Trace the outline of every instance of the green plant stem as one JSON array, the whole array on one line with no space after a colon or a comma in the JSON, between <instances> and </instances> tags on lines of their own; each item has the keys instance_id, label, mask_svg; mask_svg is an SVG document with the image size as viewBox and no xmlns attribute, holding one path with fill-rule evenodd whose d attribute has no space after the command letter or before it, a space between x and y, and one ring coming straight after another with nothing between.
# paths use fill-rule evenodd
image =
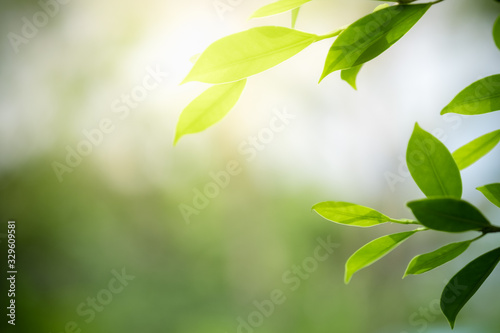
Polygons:
<instances>
[{"instance_id":1,"label":"green plant stem","mask_svg":"<svg viewBox=\"0 0 500 333\"><path fill-rule=\"evenodd\" d=\"M489 226L491 227L486 227L481 230L483 233L483 235L490 233L495 233L500 232L500 227L496 226Z\"/></svg>"},{"instance_id":2,"label":"green plant stem","mask_svg":"<svg viewBox=\"0 0 500 333\"><path fill-rule=\"evenodd\" d=\"M479 236L471 240L471 242L477 241L478 240L486 235L484 232L483 234L482 234Z\"/></svg>"},{"instance_id":3,"label":"green plant stem","mask_svg":"<svg viewBox=\"0 0 500 333\"><path fill-rule=\"evenodd\" d=\"M318 36L317 41L318 41L334 37L338 36L341 32L345 30L345 27L341 28L339 28L335 30L330 33L323 35Z\"/></svg>"},{"instance_id":4,"label":"green plant stem","mask_svg":"<svg viewBox=\"0 0 500 333\"><path fill-rule=\"evenodd\" d=\"M420 225L422 224L415 220L405 219L390 219L389 222L391 222L401 224L415 224Z\"/></svg>"}]
</instances>

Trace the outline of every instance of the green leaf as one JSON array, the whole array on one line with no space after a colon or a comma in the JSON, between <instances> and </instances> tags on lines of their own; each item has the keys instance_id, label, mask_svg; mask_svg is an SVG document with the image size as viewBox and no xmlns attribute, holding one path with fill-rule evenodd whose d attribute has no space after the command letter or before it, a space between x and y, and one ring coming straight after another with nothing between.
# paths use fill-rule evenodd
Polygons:
<instances>
[{"instance_id":1,"label":"green leaf","mask_svg":"<svg viewBox=\"0 0 500 333\"><path fill-rule=\"evenodd\" d=\"M494 184L490 184L479 187L476 189L483 193L484 196L491 202L497 206L500 207L500 183L492 183Z\"/></svg>"},{"instance_id":2,"label":"green leaf","mask_svg":"<svg viewBox=\"0 0 500 333\"><path fill-rule=\"evenodd\" d=\"M253 13L250 18L254 18L263 17L269 16L281 13L298 8L304 4L312 0L280 0L262 7Z\"/></svg>"},{"instance_id":3,"label":"green leaf","mask_svg":"<svg viewBox=\"0 0 500 333\"><path fill-rule=\"evenodd\" d=\"M500 248L497 248L480 256L468 264L462 269L448 282L443 291L441 297L441 308L451 327L453 329L457 315L463 307L481 286L494 269L500 260Z\"/></svg>"},{"instance_id":4,"label":"green leaf","mask_svg":"<svg viewBox=\"0 0 500 333\"><path fill-rule=\"evenodd\" d=\"M460 170L462 170L466 168L474 163L493 149L500 141L500 130L497 130L490 133L484 135L474 140L458 149L452 154Z\"/></svg>"},{"instance_id":5,"label":"green leaf","mask_svg":"<svg viewBox=\"0 0 500 333\"><path fill-rule=\"evenodd\" d=\"M300 7L299 7L292 10L292 15L291 28L294 29L295 29L297 19L300 11Z\"/></svg>"},{"instance_id":6,"label":"green leaf","mask_svg":"<svg viewBox=\"0 0 500 333\"><path fill-rule=\"evenodd\" d=\"M417 229L412 231L397 233L380 237L368 243L355 252L348 260L346 263L345 279L345 283L348 284L353 274L359 270L370 265L383 257L398 246L405 240L421 229Z\"/></svg>"},{"instance_id":7,"label":"green leaf","mask_svg":"<svg viewBox=\"0 0 500 333\"><path fill-rule=\"evenodd\" d=\"M500 16L495 20L493 28L493 38L496 46L500 49Z\"/></svg>"},{"instance_id":8,"label":"green leaf","mask_svg":"<svg viewBox=\"0 0 500 333\"><path fill-rule=\"evenodd\" d=\"M467 115L474 115L488 113L494 111L500 110L500 74L496 74L479 80L473 83L460 92L441 112L441 114L452 113Z\"/></svg>"},{"instance_id":9,"label":"green leaf","mask_svg":"<svg viewBox=\"0 0 500 333\"><path fill-rule=\"evenodd\" d=\"M395 43L405 34L409 31L431 6L430 4L421 4L417 5L403 5L391 6L372 13L358 20L345 29L334 42L328 54L320 81L334 71L351 68L364 63L378 56Z\"/></svg>"},{"instance_id":10,"label":"green leaf","mask_svg":"<svg viewBox=\"0 0 500 333\"><path fill-rule=\"evenodd\" d=\"M318 40L318 36L283 27L273 26L263 26L254 28L222 38L209 46L201 55L183 82L197 81L216 84L236 81L261 72L275 66L296 54L314 42Z\"/></svg>"},{"instance_id":11,"label":"green leaf","mask_svg":"<svg viewBox=\"0 0 500 333\"><path fill-rule=\"evenodd\" d=\"M449 150L434 136L420 128L417 122L408 145L406 157L408 168L413 178L418 186L427 197L436 196L448 196L460 198L462 194L462 183L459 169Z\"/></svg>"},{"instance_id":12,"label":"green leaf","mask_svg":"<svg viewBox=\"0 0 500 333\"><path fill-rule=\"evenodd\" d=\"M378 11L385 8L389 7L390 5L386 3L382 4L381 4L376 7L373 11L374 12Z\"/></svg>"},{"instance_id":13,"label":"green leaf","mask_svg":"<svg viewBox=\"0 0 500 333\"><path fill-rule=\"evenodd\" d=\"M430 199L424 199L410 202L407 204L419 222L426 227L431 229L448 232L461 232L475 230L479 231L492 225L489 222L476 207L465 201L453 198L432 198Z\"/></svg>"},{"instance_id":14,"label":"green leaf","mask_svg":"<svg viewBox=\"0 0 500 333\"><path fill-rule=\"evenodd\" d=\"M360 70L363 65L359 65L354 67L342 70L341 73L341 79L347 82L353 89L357 90L356 83L356 79L358 74Z\"/></svg>"},{"instance_id":15,"label":"green leaf","mask_svg":"<svg viewBox=\"0 0 500 333\"><path fill-rule=\"evenodd\" d=\"M399 220L391 218L377 211L367 207L358 205L352 203L344 202L327 201L314 205L312 209L316 211L321 216L333 222L346 225L361 227L368 227L388 222L391 222L405 224L417 224L417 222L404 219Z\"/></svg>"},{"instance_id":16,"label":"green leaf","mask_svg":"<svg viewBox=\"0 0 500 333\"><path fill-rule=\"evenodd\" d=\"M200 132L211 126L221 120L234 106L238 100L246 84L246 78L236 82L214 86L208 89L190 103L183 111L180 116L177 126L174 144L174 146L183 135Z\"/></svg>"},{"instance_id":17,"label":"green leaf","mask_svg":"<svg viewBox=\"0 0 500 333\"><path fill-rule=\"evenodd\" d=\"M473 240L469 240L467 241L457 242L446 245L434 251L424 254L419 255L413 258L409 264L403 277L403 278L411 274L421 274L433 269L446 263L452 260L464 252L469 246Z\"/></svg>"}]
</instances>

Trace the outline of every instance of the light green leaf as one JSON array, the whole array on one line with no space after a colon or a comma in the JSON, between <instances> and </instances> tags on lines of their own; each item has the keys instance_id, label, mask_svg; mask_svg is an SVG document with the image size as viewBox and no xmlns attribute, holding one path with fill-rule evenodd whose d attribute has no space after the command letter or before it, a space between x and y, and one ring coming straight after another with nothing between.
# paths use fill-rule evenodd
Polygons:
<instances>
[{"instance_id":1,"label":"light green leaf","mask_svg":"<svg viewBox=\"0 0 500 333\"><path fill-rule=\"evenodd\" d=\"M269 16L281 13L298 8L304 4L312 0L280 0L275 2L274 2L262 7L253 13L250 18L254 18L263 17Z\"/></svg>"},{"instance_id":2,"label":"light green leaf","mask_svg":"<svg viewBox=\"0 0 500 333\"><path fill-rule=\"evenodd\" d=\"M481 192L482 192L485 197L491 202L497 206L500 207L500 183L493 183L495 184L490 184L480 187L476 188Z\"/></svg>"},{"instance_id":3,"label":"light green leaf","mask_svg":"<svg viewBox=\"0 0 500 333\"><path fill-rule=\"evenodd\" d=\"M174 146L183 135L200 132L211 126L221 120L234 106L238 100L246 84L246 79L231 83L216 85L208 89L190 103L183 111L180 116L177 126L174 144Z\"/></svg>"},{"instance_id":4,"label":"light green leaf","mask_svg":"<svg viewBox=\"0 0 500 333\"><path fill-rule=\"evenodd\" d=\"M495 20L493 28L493 38L496 46L500 49L500 16Z\"/></svg>"},{"instance_id":5,"label":"light green leaf","mask_svg":"<svg viewBox=\"0 0 500 333\"><path fill-rule=\"evenodd\" d=\"M408 168L413 178L418 186L427 197L436 196L448 196L460 198L462 194L462 183L459 169L449 150L434 136L420 128L417 122L408 145L406 157Z\"/></svg>"},{"instance_id":6,"label":"light green leaf","mask_svg":"<svg viewBox=\"0 0 500 333\"><path fill-rule=\"evenodd\" d=\"M440 303L442 311L446 317L452 329L453 329L457 315L463 307L481 286L500 261L500 247L480 256L468 264L455 275L448 283L443 290Z\"/></svg>"},{"instance_id":7,"label":"light green leaf","mask_svg":"<svg viewBox=\"0 0 500 333\"><path fill-rule=\"evenodd\" d=\"M446 245L434 251L424 254L419 255L413 258L409 264L403 277L403 278L411 274L421 274L433 269L446 263L452 260L457 257L465 251L469 246L473 240L469 240L467 241L457 242Z\"/></svg>"},{"instance_id":8,"label":"light green leaf","mask_svg":"<svg viewBox=\"0 0 500 333\"><path fill-rule=\"evenodd\" d=\"M441 114L452 113L467 115L474 115L488 113L494 111L500 110L500 74L496 74L479 80L473 83L460 92L441 112Z\"/></svg>"},{"instance_id":9,"label":"light green leaf","mask_svg":"<svg viewBox=\"0 0 500 333\"><path fill-rule=\"evenodd\" d=\"M489 222L476 207L465 201L453 198L432 198L430 199L424 199L410 202L407 204L419 222L426 227L431 229L448 232L462 232L475 230L479 231L492 226Z\"/></svg>"},{"instance_id":10,"label":"light green leaf","mask_svg":"<svg viewBox=\"0 0 500 333\"><path fill-rule=\"evenodd\" d=\"M345 279L345 283L348 284L354 273L361 269L370 265L383 257L402 243L402 242L421 229L415 229L417 230L392 234L380 237L368 243L355 252L348 260L346 263Z\"/></svg>"},{"instance_id":11,"label":"light green leaf","mask_svg":"<svg viewBox=\"0 0 500 333\"><path fill-rule=\"evenodd\" d=\"M391 222L405 224L418 224L418 222L404 219L393 219L377 211L367 207L346 202L327 201L314 205L312 209L316 211L321 216L333 222L351 226L364 227L368 227L388 222Z\"/></svg>"},{"instance_id":12,"label":"light green leaf","mask_svg":"<svg viewBox=\"0 0 500 333\"><path fill-rule=\"evenodd\" d=\"M354 67L342 70L341 73L341 79L347 82L353 89L357 90L356 83L356 79L358 74L360 70L363 65L359 65Z\"/></svg>"},{"instance_id":13,"label":"light green leaf","mask_svg":"<svg viewBox=\"0 0 500 333\"><path fill-rule=\"evenodd\" d=\"M299 7L292 10L292 15L291 28L294 29L295 29L297 19L300 11L300 7Z\"/></svg>"},{"instance_id":14,"label":"light green leaf","mask_svg":"<svg viewBox=\"0 0 500 333\"><path fill-rule=\"evenodd\" d=\"M389 7L390 5L386 3L382 4L381 4L376 7L373 11L374 12L378 11L385 8Z\"/></svg>"},{"instance_id":15,"label":"light green leaf","mask_svg":"<svg viewBox=\"0 0 500 333\"><path fill-rule=\"evenodd\" d=\"M458 149L452 154L460 170L462 170L466 168L474 163L493 149L500 141L500 130L498 130L484 135L474 140Z\"/></svg>"},{"instance_id":16,"label":"light green leaf","mask_svg":"<svg viewBox=\"0 0 500 333\"><path fill-rule=\"evenodd\" d=\"M320 81L325 77L334 71L351 68L364 63L378 56L395 43L405 34L409 31L412 27L425 13L430 8L431 4L421 4L417 5L403 5L391 6L377 11L366 16L355 22L345 29L334 42L328 54Z\"/></svg>"},{"instance_id":17,"label":"light green leaf","mask_svg":"<svg viewBox=\"0 0 500 333\"><path fill-rule=\"evenodd\" d=\"M183 82L196 81L217 84L236 81L261 72L275 66L296 54L314 42L318 40L318 36L283 27L273 26L263 26L254 28L222 38L210 45L201 55Z\"/></svg>"},{"instance_id":18,"label":"light green leaf","mask_svg":"<svg viewBox=\"0 0 500 333\"><path fill-rule=\"evenodd\" d=\"M189 61L194 64L198 59L200 57L201 53L197 53L199 54L196 54L190 57Z\"/></svg>"}]
</instances>

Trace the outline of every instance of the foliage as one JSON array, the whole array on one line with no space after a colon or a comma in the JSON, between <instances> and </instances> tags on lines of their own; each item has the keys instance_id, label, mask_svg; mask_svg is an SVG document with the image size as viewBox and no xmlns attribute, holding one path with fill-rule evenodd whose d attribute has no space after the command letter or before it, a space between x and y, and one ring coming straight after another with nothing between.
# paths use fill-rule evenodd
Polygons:
<instances>
[{"instance_id":1,"label":"foliage","mask_svg":"<svg viewBox=\"0 0 500 333\"><path fill-rule=\"evenodd\" d=\"M420 4L410 4L413 0L400 1L391 6L384 4L377 7L374 12L367 15L348 26L339 28L325 35L317 35L294 30L300 7L310 1L288 0L279 0L256 11L251 17L261 17L292 11L292 28L268 26L254 28L222 38L210 45L200 56L183 82L196 81L215 84L185 108L180 117L175 138L175 143L184 135L202 131L220 120L235 104L243 90L246 78L264 71L281 63L317 41L336 37L326 57L324 69L319 81L335 71L341 71L341 77L356 90L356 78L363 65L383 53L405 35L430 8L443 0ZM452 154L442 142L416 124L408 144L406 161L412 177L427 198L409 202L408 206L417 220L393 219L371 208L345 202L329 201L316 204L313 208L319 215L331 221L348 226L369 227L385 223L412 224L419 225L416 229L380 237L363 246L350 257L346 263L345 282L349 282L355 272L370 265L380 259L415 234L430 230L452 233L475 231L481 233L477 238L445 245L429 253L419 255L411 260L404 275L425 273L454 259L467 250L472 243L491 233L500 232L500 227L492 225L477 208L462 199L462 181L460 171L470 166L492 150L500 141L500 129L484 135L464 145ZM500 260L500 247L480 256L468 264L455 275L444 289L441 298L441 309L453 328L458 313L479 288ZM446 106L442 109L441 114L452 113L467 115L477 115L500 110L500 74L480 79L464 89ZM500 208L500 183L483 185L477 189L489 200ZM460 294L452 298L446 296L457 279L463 287ZM500 49L500 17L493 26L493 39Z\"/></svg>"}]
</instances>

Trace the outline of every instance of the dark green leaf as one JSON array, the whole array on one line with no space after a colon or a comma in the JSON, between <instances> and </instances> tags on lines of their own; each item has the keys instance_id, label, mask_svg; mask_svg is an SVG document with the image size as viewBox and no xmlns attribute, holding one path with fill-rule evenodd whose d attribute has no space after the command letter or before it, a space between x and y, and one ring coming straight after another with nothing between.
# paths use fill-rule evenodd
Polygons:
<instances>
[{"instance_id":1,"label":"dark green leaf","mask_svg":"<svg viewBox=\"0 0 500 333\"><path fill-rule=\"evenodd\" d=\"M406 158L409 171L418 186L427 197L436 196L448 196L460 198L462 194L462 184L460 172L453 157L446 147L435 137L422 129L416 124L408 145Z\"/></svg>"},{"instance_id":2,"label":"dark green leaf","mask_svg":"<svg viewBox=\"0 0 500 333\"><path fill-rule=\"evenodd\" d=\"M452 198L429 198L410 202L407 204L419 222L426 227L435 230L450 232L462 232L474 230L478 231L491 226L489 222L476 207L465 201Z\"/></svg>"},{"instance_id":3,"label":"dark green leaf","mask_svg":"<svg viewBox=\"0 0 500 333\"><path fill-rule=\"evenodd\" d=\"M422 4L418 5L404 5L392 6L379 10L368 15L355 22L343 31L335 41L329 51L320 81L325 77L334 71L351 68L364 63L378 56L395 43L405 34L409 31L416 22L421 18L431 5L429 4Z\"/></svg>"},{"instance_id":4,"label":"dark green leaf","mask_svg":"<svg viewBox=\"0 0 500 333\"><path fill-rule=\"evenodd\" d=\"M368 266L380 259L401 244L402 242L421 229L417 229L412 231L404 232L383 236L368 243L355 252L348 260L346 263L345 279L345 283L348 284L353 274L359 270Z\"/></svg>"},{"instance_id":5,"label":"dark green leaf","mask_svg":"<svg viewBox=\"0 0 500 333\"><path fill-rule=\"evenodd\" d=\"M493 132L486 134L476 139L456 150L453 154L453 156L460 170L462 170L466 168L474 163L493 149L500 141L500 130L498 130Z\"/></svg>"},{"instance_id":6,"label":"dark green leaf","mask_svg":"<svg viewBox=\"0 0 500 333\"><path fill-rule=\"evenodd\" d=\"M341 79L347 82L353 89L357 90L356 83L356 79L358 74L360 70L363 65L359 65L348 69L345 69L341 71Z\"/></svg>"},{"instance_id":7,"label":"dark green leaf","mask_svg":"<svg viewBox=\"0 0 500 333\"><path fill-rule=\"evenodd\" d=\"M458 256L464 252L469 246L473 240L469 240L467 241L457 242L446 245L434 251L424 254L419 255L413 258L409 264L403 277L403 278L411 274L421 274L433 269L446 263L450 261Z\"/></svg>"},{"instance_id":8,"label":"dark green leaf","mask_svg":"<svg viewBox=\"0 0 500 333\"><path fill-rule=\"evenodd\" d=\"M500 110L500 74L497 74L484 78L473 83L460 92L441 112L441 114L452 113L467 115L473 115L482 114L494 111Z\"/></svg>"},{"instance_id":9,"label":"dark green leaf","mask_svg":"<svg viewBox=\"0 0 500 333\"><path fill-rule=\"evenodd\" d=\"M498 49L499 48L500 50L500 15L495 21L493 28L493 38L495 43Z\"/></svg>"},{"instance_id":10,"label":"dark green leaf","mask_svg":"<svg viewBox=\"0 0 500 333\"><path fill-rule=\"evenodd\" d=\"M497 248L480 256L468 264L462 269L448 282L443 291L441 297L441 309L448 320L450 325L453 329L456 318L459 312L463 307L481 286L494 269L500 260L500 248Z\"/></svg>"},{"instance_id":11,"label":"dark green leaf","mask_svg":"<svg viewBox=\"0 0 500 333\"><path fill-rule=\"evenodd\" d=\"M318 36L283 27L273 26L263 26L254 28L222 38L209 46L201 55L183 82L196 81L218 84L236 81L261 72L275 66L296 54L314 42L318 40Z\"/></svg>"},{"instance_id":12,"label":"dark green leaf","mask_svg":"<svg viewBox=\"0 0 500 333\"><path fill-rule=\"evenodd\" d=\"M275 2L274 2L262 7L253 13L250 18L254 18L263 17L269 16L281 13L298 8L304 4L312 0L280 0Z\"/></svg>"},{"instance_id":13,"label":"dark green leaf","mask_svg":"<svg viewBox=\"0 0 500 333\"><path fill-rule=\"evenodd\" d=\"M493 183L495 184L490 184L480 187L477 188L477 190L481 191L486 198L491 202L497 206L500 207L500 183Z\"/></svg>"},{"instance_id":14,"label":"dark green leaf","mask_svg":"<svg viewBox=\"0 0 500 333\"><path fill-rule=\"evenodd\" d=\"M183 111L180 116L177 126L174 144L174 146L183 135L200 132L211 126L221 120L234 106L238 100L246 84L246 78L236 82L214 86L208 89L190 103Z\"/></svg>"},{"instance_id":15,"label":"dark green leaf","mask_svg":"<svg viewBox=\"0 0 500 333\"><path fill-rule=\"evenodd\" d=\"M379 212L370 208L350 203L329 201L316 204L313 208L319 215L333 222L353 226L364 227L368 227L388 222L391 222L405 224L414 224L417 222L403 219L399 220L390 218Z\"/></svg>"}]
</instances>

